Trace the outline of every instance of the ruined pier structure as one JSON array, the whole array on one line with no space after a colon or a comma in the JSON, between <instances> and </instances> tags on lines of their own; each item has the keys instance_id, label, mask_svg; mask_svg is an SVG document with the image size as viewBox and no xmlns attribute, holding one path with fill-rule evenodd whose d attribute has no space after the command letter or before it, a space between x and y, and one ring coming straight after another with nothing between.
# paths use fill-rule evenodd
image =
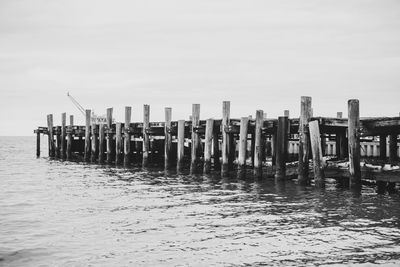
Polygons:
<instances>
[{"instance_id":1,"label":"ruined pier structure","mask_svg":"<svg viewBox=\"0 0 400 267\"><path fill-rule=\"evenodd\" d=\"M233 173L236 165L239 176L245 174L248 169L252 168L256 176L262 177L265 164L267 159L271 161L276 180L284 180L286 176L286 166L291 154L295 154L298 161L298 181L302 184L310 183L309 169L316 183L324 183L324 155L333 154L339 159L349 159L349 173L351 184L359 184L361 180L360 161L361 156L377 156L390 162L397 162L399 153L397 139L400 132L400 117L368 118L360 118L358 100L354 99L348 101L348 118L343 118L341 112L331 118L314 116L310 97L302 96L301 101L300 118L289 118L289 111L284 111L284 115L274 119L267 118L263 110L257 110L255 120L250 116L234 119L230 118L230 101L224 101L222 107L222 119L218 120L211 119L200 120L200 104L193 104L190 120L172 121L172 108L165 108L165 122L150 122L150 105L144 105L143 122L131 122L132 107L125 107L125 122L113 123L113 108L107 108L107 123L98 125L91 123L91 111L86 109L86 126L74 126L72 114L68 126L66 120L66 113L61 113L61 126L53 126L53 114L47 115L47 127L39 127L35 132L37 136L37 156L40 156L40 134L48 135L49 156L69 160L80 158L88 162L129 165L140 162L144 168L150 164L164 164L165 168L176 168L182 170L186 162L190 163L190 172L194 173L220 170L223 177Z\"/></svg>"}]
</instances>

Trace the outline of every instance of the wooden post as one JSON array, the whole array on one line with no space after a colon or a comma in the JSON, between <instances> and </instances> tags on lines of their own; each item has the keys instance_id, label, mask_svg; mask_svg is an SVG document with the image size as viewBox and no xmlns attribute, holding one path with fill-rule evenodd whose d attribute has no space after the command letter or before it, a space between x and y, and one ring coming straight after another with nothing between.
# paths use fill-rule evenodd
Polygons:
<instances>
[{"instance_id":1,"label":"wooden post","mask_svg":"<svg viewBox=\"0 0 400 267\"><path fill-rule=\"evenodd\" d=\"M319 125L317 120L314 120L309 122L310 139L312 151L313 159L313 164L314 178L315 184L319 186L323 186L325 177L324 174L324 166L322 150L322 144L320 138L320 134Z\"/></svg>"},{"instance_id":2,"label":"wooden post","mask_svg":"<svg viewBox=\"0 0 400 267\"><path fill-rule=\"evenodd\" d=\"M348 100L348 135L349 157L349 161L350 185L359 185L361 182L360 153L360 140L359 135L360 125L359 104L359 100L355 99Z\"/></svg>"},{"instance_id":3,"label":"wooden post","mask_svg":"<svg viewBox=\"0 0 400 267\"><path fill-rule=\"evenodd\" d=\"M343 114L342 112L337 112L337 118L340 119L342 118Z\"/></svg>"},{"instance_id":4,"label":"wooden post","mask_svg":"<svg viewBox=\"0 0 400 267\"><path fill-rule=\"evenodd\" d=\"M107 108L107 114L106 118L107 122L107 138L106 142L107 156L106 160L109 165L115 157L112 156L114 156L113 143L113 134L111 133L112 127L112 118L113 108Z\"/></svg>"},{"instance_id":5,"label":"wooden post","mask_svg":"<svg viewBox=\"0 0 400 267\"><path fill-rule=\"evenodd\" d=\"M171 129L172 113L172 108L166 106L165 111L165 121L164 134L165 138L164 147L164 166L166 169L170 168L171 163L171 159L172 139Z\"/></svg>"},{"instance_id":6,"label":"wooden post","mask_svg":"<svg viewBox=\"0 0 400 267\"><path fill-rule=\"evenodd\" d=\"M99 155L98 160L100 164L104 163L105 149L105 129L106 125L104 124L100 124L99 127Z\"/></svg>"},{"instance_id":7,"label":"wooden post","mask_svg":"<svg viewBox=\"0 0 400 267\"><path fill-rule=\"evenodd\" d=\"M311 97L303 96L301 98L301 104L299 124L299 159L298 180L299 184L306 185L310 183L309 175L309 152L310 148L309 144L309 140L308 123L311 117L312 110L311 103Z\"/></svg>"},{"instance_id":8,"label":"wooden post","mask_svg":"<svg viewBox=\"0 0 400 267\"><path fill-rule=\"evenodd\" d=\"M56 126L56 131L55 135L56 139L55 148L56 146L55 155L58 158L60 158L60 154L61 138L61 128L60 126Z\"/></svg>"},{"instance_id":9,"label":"wooden post","mask_svg":"<svg viewBox=\"0 0 400 267\"><path fill-rule=\"evenodd\" d=\"M122 125L119 121L117 124L116 122L116 149L115 162L116 164L120 164L121 163L122 145Z\"/></svg>"},{"instance_id":10,"label":"wooden post","mask_svg":"<svg viewBox=\"0 0 400 267\"><path fill-rule=\"evenodd\" d=\"M124 134L124 164L125 166L129 166L131 162L131 137L130 133L131 113L131 107L127 106L125 108L125 115Z\"/></svg>"},{"instance_id":11,"label":"wooden post","mask_svg":"<svg viewBox=\"0 0 400 267\"><path fill-rule=\"evenodd\" d=\"M241 177L244 175L246 169L247 149L248 126L249 118L247 117L242 117L240 123L239 149L238 162L238 176Z\"/></svg>"},{"instance_id":12,"label":"wooden post","mask_svg":"<svg viewBox=\"0 0 400 267\"><path fill-rule=\"evenodd\" d=\"M282 116L278 117L278 123L276 139L276 166L275 179L278 180L285 180L286 174L286 162L288 150L287 146L288 138L287 130L288 124L288 117L285 116L281 117Z\"/></svg>"},{"instance_id":13,"label":"wooden post","mask_svg":"<svg viewBox=\"0 0 400 267\"><path fill-rule=\"evenodd\" d=\"M380 159L386 159L387 151L387 136L385 134L381 134L379 137L380 154Z\"/></svg>"},{"instance_id":14,"label":"wooden post","mask_svg":"<svg viewBox=\"0 0 400 267\"><path fill-rule=\"evenodd\" d=\"M84 159L85 161L89 161L90 159L90 143L91 145L90 138L90 134L91 116L91 110L86 110L86 118L85 135L85 142L84 155Z\"/></svg>"},{"instance_id":15,"label":"wooden post","mask_svg":"<svg viewBox=\"0 0 400 267\"><path fill-rule=\"evenodd\" d=\"M398 161L397 148L397 134L390 134L389 137L389 161L392 163L394 163Z\"/></svg>"},{"instance_id":16,"label":"wooden post","mask_svg":"<svg viewBox=\"0 0 400 267\"><path fill-rule=\"evenodd\" d=\"M192 107L192 138L191 159L190 173L196 173L198 170L199 158L200 139L197 132L196 131L196 127L200 126L199 125L200 119L200 104L193 104Z\"/></svg>"},{"instance_id":17,"label":"wooden post","mask_svg":"<svg viewBox=\"0 0 400 267\"><path fill-rule=\"evenodd\" d=\"M98 148L99 143L98 140L98 125L94 123L91 126L92 137L91 144L91 150L92 148L91 155L91 161L94 162L97 160L98 152L99 149Z\"/></svg>"},{"instance_id":18,"label":"wooden post","mask_svg":"<svg viewBox=\"0 0 400 267\"><path fill-rule=\"evenodd\" d=\"M62 123L61 130L61 158L64 159L66 158L66 113L62 113L61 118Z\"/></svg>"},{"instance_id":19,"label":"wooden post","mask_svg":"<svg viewBox=\"0 0 400 267\"><path fill-rule=\"evenodd\" d=\"M177 170L180 171L183 169L184 149L184 140L185 124L185 120L180 120L178 121L177 138Z\"/></svg>"},{"instance_id":20,"label":"wooden post","mask_svg":"<svg viewBox=\"0 0 400 267\"><path fill-rule=\"evenodd\" d=\"M207 119L206 124L205 140L204 155L204 167L203 172L206 174L210 173L211 168L212 142L213 136L214 120L212 119Z\"/></svg>"},{"instance_id":21,"label":"wooden post","mask_svg":"<svg viewBox=\"0 0 400 267\"><path fill-rule=\"evenodd\" d=\"M36 146L36 156L39 157L40 157L40 133L38 128L36 132L36 138L37 136L36 141L37 141Z\"/></svg>"},{"instance_id":22,"label":"wooden post","mask_svg":"<svg viewBox=\"0 0 400 267\"><path fill-rule=\"evenodd\" d=\"M262 139L263 115L263 111L261 110L257 110L256 112L255 133L255 139L254 160L254 172L255 176L260 177L262 176L262 166L263 162L262 153L263 148L262 147Z\"/></svg>"},{"instance_id":23,"label":"wooden post","mask_svg":"<svg viewBox=\"0 0 400 267\"><path fill-rule=\"evenodd\" d=\"M54 115L51 114L47 115L48 135L48 141L49 157L54 157L55 155L55 147L54 140L53 123L53 116Z\"/></svg>"},{"instance_id":24,"label":"wooden post","mask_svg":"<svg viewBox=\"0 0 400 267\"><path fill-rule=\"evenodd\" d=\"M230 137L229 133L226 132L228 125L229 127L230 119L230 101L223 101L222 120L221 126L222 138L222 176L227 176L229 172L229 165L230 145Z\"/></svg>"},{"instance_id":25,"label":"wooden post","mask_svg":"<svg viewBox=\"0 0 400 267\"><path fill-rule=\"evenodd\" d=\"M66 156L67 160L71 160L72 158L72 151L73 135L72 130L73 132L73 115L70 115L70 125L68 126L67 141L67 147Z\"/></svg>"},{"instance_id":26,"label":"wooden post","mask_svg":"<svg viewBox=\"0 0 400 267\"><path fill-rule=\"evenodd\" d=\"M147 167L148 166L149 156L150 142L148 130L149 130L150 122L150 106L148 105L144 105L143 114L143 152L142 165L143 167Z\"/></svg>"},{"instance_id":27,"label":"wooden post","mask_svg":"<svg viewBox=\"0 0 400 267\"><path fill-rule=\"evenodd\" d=\"M220 170L221 168L220 156L219 139L220 127L216 128L215 124L214 123L213 136L213 164L214 170Z\"/></svg>"}]
</instances>

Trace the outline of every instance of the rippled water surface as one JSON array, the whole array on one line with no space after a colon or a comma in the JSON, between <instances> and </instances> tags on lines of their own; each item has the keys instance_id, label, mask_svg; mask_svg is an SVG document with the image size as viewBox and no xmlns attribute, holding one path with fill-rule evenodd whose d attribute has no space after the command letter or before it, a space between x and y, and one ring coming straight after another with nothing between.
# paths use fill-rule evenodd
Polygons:
<instances>
[{"instance_id":1,"label":"rippled water surface","mask_svg":"<svg viewBox=\"0 0 400 267\"><path fill-rule=\"evenodd\" d=\"M124 168L48 160L46 150L42 148L43 157L37 159L35 155L35 137L1 137L0 145L0 266L215 266L292 265L359 265L384 264L390 266L400 266L400 194L378 195L373 187L363 187L361 193L338 187L332 180L324 191L310 187L301 187L290 181L285 184L276 184L271 180L262 181L225 179L215 176L204 176L178 175L172 171L167 173L160 169Z\"/></svg>"}]
</instances>

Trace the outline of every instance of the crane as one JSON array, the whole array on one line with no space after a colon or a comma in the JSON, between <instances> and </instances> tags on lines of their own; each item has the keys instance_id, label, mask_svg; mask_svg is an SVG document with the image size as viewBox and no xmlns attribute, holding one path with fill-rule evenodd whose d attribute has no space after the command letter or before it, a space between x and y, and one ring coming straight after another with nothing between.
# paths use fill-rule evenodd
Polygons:
<instances>
[{"instance_id":1,"label":"crane","mask_svg":"<svg viewBox=\"0 0 400 267\"><path fill-rule=\"evenodd\" d=\"M107 120L105 116L99 116L94 113L92 109L91 119L91 123L96 124L106 124L107 122ZM82 107L78 101L74 98L72 96L68 91L67 94L67 95L71 101L85 117L86 115L85 108Z\"/></svg>"}]
</instances>

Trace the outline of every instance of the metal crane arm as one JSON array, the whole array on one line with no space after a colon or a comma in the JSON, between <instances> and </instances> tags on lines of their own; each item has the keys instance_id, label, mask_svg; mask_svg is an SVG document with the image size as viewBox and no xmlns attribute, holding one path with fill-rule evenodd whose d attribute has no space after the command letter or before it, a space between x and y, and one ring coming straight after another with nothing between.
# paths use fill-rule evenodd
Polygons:
<instances>
[{"instance_id":1,"label":"metal crane arm","mask_svg":"<svg viewBox=\"0 0 400 267\"><path fill-rule=\"evenodd\" d=\"M69 93L68 91L67 94L67 95L75 106L76 106L83 115L85 115L85 109L72 97Z\"/></svg>"}]
</instances>

